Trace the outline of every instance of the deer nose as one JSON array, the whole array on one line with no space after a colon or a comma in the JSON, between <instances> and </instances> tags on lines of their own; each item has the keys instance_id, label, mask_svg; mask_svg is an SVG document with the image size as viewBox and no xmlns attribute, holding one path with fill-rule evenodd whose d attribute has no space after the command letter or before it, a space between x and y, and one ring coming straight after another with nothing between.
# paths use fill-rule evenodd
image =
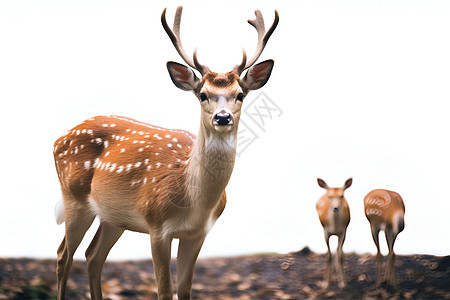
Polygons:
<instances>
[{"instance_id":1,"label":"deer nose","mask_svg":"<svg viewBox=\"0 0 450 300\"><path fill-rule=\"evenodd\" d=\"M221 126L230 124L232 120L231 114L227 113L219 113L215 115L213 120L216 125L221 125Z\"/></svg>"},{"instance_id":2,"label":"deer nose","mask_svg":"<svg viewBox=\"0 0 450 300\"><path fill-rule=\"evenodd\" d=\"M334 207L333 210L336 214L339 210L339 208L338 207Z\"/></svg>"}]
</instances>

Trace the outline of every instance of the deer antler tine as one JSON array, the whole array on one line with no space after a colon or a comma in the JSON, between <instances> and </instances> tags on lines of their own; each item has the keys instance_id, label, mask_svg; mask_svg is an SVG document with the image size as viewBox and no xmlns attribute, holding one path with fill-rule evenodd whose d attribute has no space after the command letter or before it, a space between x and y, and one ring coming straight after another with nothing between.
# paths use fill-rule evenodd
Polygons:
<instances>
[{"instance_id":1,"label":"deer antler tine","mask_svg":"<svg viewBox=\"0 0 450 300\"><path fill-rule=\"evenodd\" d=\"M173 29L174 33L176 36L180 36L180 28L182 12L183 8L182 6L178 6L175 14L174 21Z\"/></svg>"},{"instance_id":2,"label":"deer antler tine","mask_svg":"<svg viewBox=\"0 0 450 300\"><path fill-rule=\"evenodd\" d=\"M275 10L275 17L274 22L267 32L265 37L264 40L267 43L268 40L276 28L279 22L279 15L277 10Z\"/></svg>"},{"instance_id":3,"label":"deer antler tine","mask_svg":"<svg viewBox=\"0 0 450 300\"><path fill-rule=\"evenodd\" d=\"M200 71L202 75L206 74L206 73L210 72L210 70L207 66L200 64L197 58L197 47L194 51L193 56L194 66L195 64L196 69Z\"/></svg>"},{"instance_id":4,"label":"deer antler tine","mask_svg":"<svg viewBox=\"0 0 450 300\"><path fill-rule=\"evenodd\" d=\"M249 19L248 22L250 24L257 30L259 35L265 33L265 27L264 20L262 14L260 10L255 10L255 14L256 18L254 19Z\"/></svg>"},{"instance_id":5,"label":"deer antler tine","mask_svg":"<svg viewBox=\"0 0 450 300\"><path fill-rule=\"evenodd\" d=\"M279 20L279 15L276 9L275 12L275 18L273 23L267 32L265 30L265 26L263 16L260 10L255 10L255 14L256 18L248 20L248 23L253 26L256 30L258 35L258 43L254 55L246 62L245 66L239 65L232 69L239 75L245 70L252 66L256 61L262 53L270 37L274 31L278 24Z\"/></svg>"},{"instance_id":6,"label":"deer antler tine","mask_svg":"<svg viewBox=\"0 0 450 300\"><path fill-rule=\"evenodd\" d=\"M161 18L162 25L172 42L175 48L180 55L183 60L192 68L197 70L203 75L210 71L207 66L199 64L195 52L194 55L194 60L190 59L186 53L182 45L180 35L180 29L182 10L182 6L179 6L176 11L174 19L174 24L172 29L168 26L166 18L166 12L167 8L164 9L162 13Z\"/></svg>"},{"instance_id":7,"label":"deer antler tine","mask_svg":"<svg viewBox=\"0 0 450 300\"><path fill-rule=\"evenodd\" d=\"M173 32L170 29L170 28L167 23L166 18L166 12L167 8L164 8L164 9L161 16L161 21L164 29L169 36L169 37L174 44L176 40L175 34L174 36Z\"/></svg>"},{"instance_id":8,"label":"deer antler tine","mask_svg":"<svg viewBox=\"0 0 450 300\"><path fill-rule=\"evenodd\" d=\"M233 72L240 75L243 71L245 67L247 59L246 52L244 48L242 48L243 53L243 57L241 63L241 64L235 66L232 70L232 72Z\"/></svg>"}]
</instances>

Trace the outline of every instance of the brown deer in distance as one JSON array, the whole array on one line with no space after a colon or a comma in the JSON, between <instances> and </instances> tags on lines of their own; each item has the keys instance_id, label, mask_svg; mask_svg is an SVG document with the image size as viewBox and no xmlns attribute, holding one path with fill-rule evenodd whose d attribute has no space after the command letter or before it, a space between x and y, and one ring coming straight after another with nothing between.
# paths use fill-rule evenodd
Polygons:
<instances>
[{"instance_id":1,"label":"brown deer in distance","mask_svg":"<svg viewBox=\"0 0 450 300\"><path fill-rule=\"evenodd\" d=\"M332 256L329 243L329 240L332 235L336 235L338 238L338 245L335 258L336 270L338 277L340 288L345 287L346 283L343 268L343 244L345 240L347 227L350 221L350 212L348 204L344 196L344 191L352 185L352 177L345 182L344 187L330 188L323 179L318 178L317 181L319 186L326 189L326 193L319 199L316 205L316 209L318 213L320 221L324 229L324 234L327 247L327 264L325 274L324 287L328 288L331 280L332 262Z\"/></svg>"},{"instance_id":2,"label":"brown deer in distance","mask_svg":"<svg viewBox=\"0 0 450 300\"><path fill-rule=\"evenodd\" d=\"M388 247L388 260L384 278L390 285L396 286L394 245L397 235L403 230L405 225L404 221L405 207L402 197L397 192L381 189L377 189L368 193L364 199L364 206L365 214L370 224L373 239L377 249L377 253L376 257L377 263L377 284L379 285L383 281L381 265L382 255L380 251L379 236L379 231L384 230Z\"/></svg>"},{"instance_id":3,"label":"brown deer in distance","mask_svg":"<svg viewBox=\"0 0 450 300\"><path fill-rule=\"evenodd\" d=\"M275 10L275 19L267 33L261 12L256 10L256 19L248 21L258 32L258 44L254 54L248 61L244 50L242 62L226 73L212 73L207 66L199 63L195 51L192 59L185 53L180 38L180 24L182 8L176 10L173 30L168 26L164 10L161 17L162 24L179 54L190 67L174 62L168 62L167 67L173 83L180 89L193 92L201 106L200 127L197 137L187 131L167 129L119 116L100 116L89 119L65 133L54 143L54 158L64 201L55 208L58 223L65 221L65 236L58 250L57 271L58 299L64 299L66 285L74 253L96 216L100 218L100 226L86 252L91 299L102 299L101 274L104 263L110 250L125 230L150 234L152 255L158 290L158 299L173 299L173 291L170 267L172 239L179 239L177 262L177 287L178 299L190 299L194 265L206 235L224 209L226 202L225 188L230 178L235 163L238 124L244 99L250 91L258 89L265 85L269 78L274 64L272 59L254 65L278 23L279 17ZM197 71L203 76L199 79L192 69ZM239 77L247 69L245 76Z\"/></svg>"}]
</instances>

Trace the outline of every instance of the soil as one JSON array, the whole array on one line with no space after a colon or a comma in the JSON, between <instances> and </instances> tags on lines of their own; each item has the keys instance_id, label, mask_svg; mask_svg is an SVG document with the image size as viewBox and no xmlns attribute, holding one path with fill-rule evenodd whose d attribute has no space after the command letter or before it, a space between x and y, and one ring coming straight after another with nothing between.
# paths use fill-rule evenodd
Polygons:
<instances>
[{"instance_id":1,"label":"soil","mask_svg":"<svg viewBox=\"0 0 450 300\"><path fill-rule=\"evenodd\" d=\"M263 254L235 257L199 259L196 264L191 299L368 299L450 299L450 256L440 257L424 255L397 256L396 264L398 287L391 287L386 284L376 285L376 265L374 256L370 255L346 254L345 259L345 272L348 283L346 287L340 290L335 279L326 291L322 287L325 263L325 255L312 253L307 247L300 251L287 254ZM0 299L56 299L56 289L55 260L18 259L2 258L0 262ZM151 260L138 261L106 262L103 272L103 291L105 299L157 299L155 279ZM90 299L86 266L85 262L75 260L67 285L67 299ZM176 272L176 262L172 261L173 279Z\"/></svg>"}]
</instances>

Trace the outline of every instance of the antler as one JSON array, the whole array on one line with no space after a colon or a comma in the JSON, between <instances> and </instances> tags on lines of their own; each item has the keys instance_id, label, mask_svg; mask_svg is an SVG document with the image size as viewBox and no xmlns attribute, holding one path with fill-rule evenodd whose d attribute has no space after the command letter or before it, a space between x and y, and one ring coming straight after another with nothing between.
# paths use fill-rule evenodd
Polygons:
<instances>
[{"instance_id":1,"label":"antler","mask_svg":"<svg viewBox=\"0 0 450 300\"><path fill-rule=\"evenodd\" d=\"M187 55L182 45L180 35L180 30L181 16L183 7L179 6L176 11L174 21L173 30L171 30L167 23L165 15L167 8L164 9L161 16L161 20L163 27L171 40L175 48L180 55L183 60L191 67L199 71L203 76L211 70L206 66L199 63L197 57L197 50L194 51L193 55L193 59L190 59Z\"/></svg>"},{"instance_id":2,"label":"antler","mask_svg":"<svg viewBox=\"0 0 450 300\"><path fill-rule=\"evenodd\" d=\"M274 21L272 25L266 33L265 29L264 20L262 14L259 10L255 10L256 19L251 19L247 22L252 25L257 31L258 35L258 42L257 47L253 56L249 61L247 61L246 54L245 50L243 50L243 58L241 64L235 66L232 71L239 75L245 70L252 66L256 61L259 57L263 51L270 37L274 31L278 24L279 20L279 15L276 9L275 12L275 17Z\"/></svg>"}]
</instances>

